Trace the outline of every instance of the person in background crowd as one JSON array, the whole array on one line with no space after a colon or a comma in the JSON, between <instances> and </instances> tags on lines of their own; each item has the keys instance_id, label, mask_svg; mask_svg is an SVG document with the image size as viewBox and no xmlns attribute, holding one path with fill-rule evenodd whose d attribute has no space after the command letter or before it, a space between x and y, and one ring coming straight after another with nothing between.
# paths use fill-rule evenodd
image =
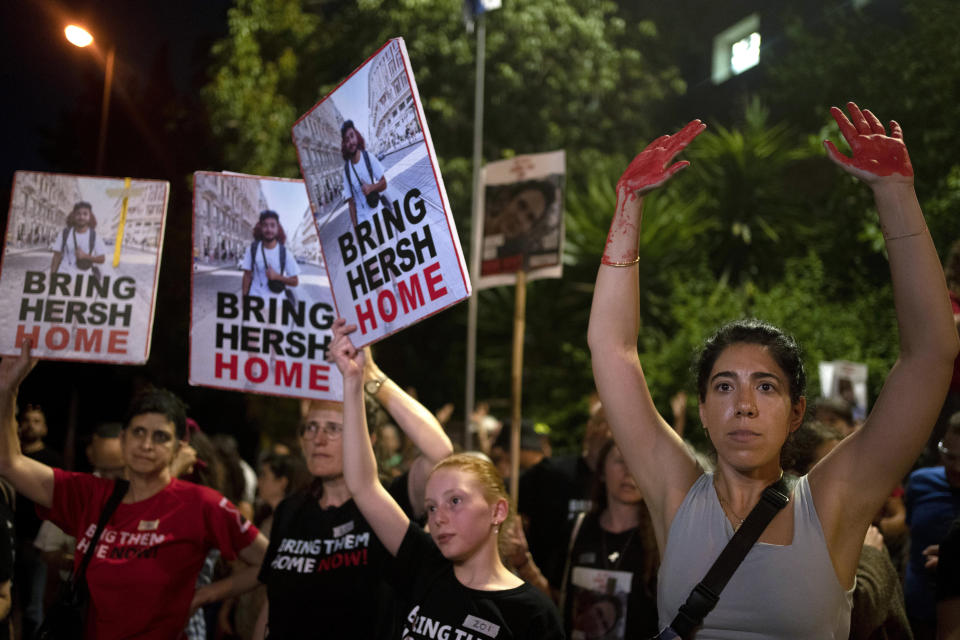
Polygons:
<instances>
[{"instance_id":1,"label":"person in background crowd","mask_svg":"<svg viewBox=\"0 0 960 640\"><path fill-rule=\"evenodd\" d=\"M25 640L33 638L43 619L47 572L47 567L40 552L35 548L34 543L43 520L37 515L34 502L28 496L18 492L16 497L15 530L17 541L15 559L15 603L20 611L20 633ZM63 460L60 454L46 446L44 439L48 433L46 417L40 405L27 405L20 415L19 426L19 436L23 454L29 458L50 467L63 467Z\"/></svg>"},{"instance_id":2,"label":"person in background crowd","mask_svg":"<svg viewBox=\"0 0 960 640\"><path fill-rule=\"evenodd\" d=\"M853 598L849 639L854 640L911 640L913 636L907 617L900 577L885 544L884 536L880 528L872 524L867 530L857 568L856 581ZM805 422L788 440L783 449L783 466L786 476L794 484L840 443L845 436L831 425L814 420Z\"/></svg>"},{"instance_id":3,"label":"person in background crowd","mask_svg":"<svg viewBox=\"0 0 960 640\"><path fill-rule=\"evenodd\" d=\"M524 473L549 457L546 453L547 446L546 437L538 433L533 421L524 418L521 422L518 468L521 475L521 482ZM511 447L510 443L511 435L511 428L508 420L503 426L491 448L490 456L507 486L509 487L512 467Z\"/></svg>"},{"instance_id":4,"label":"person in background crowd","mask_svg":"<svg viewBox=\"0 0 960 640\"><path fill-rule=\"evenodd\" d=\"M590 511L591 497L600 452L610 433L603 408L597 400L591 405L581 444L581 451L578 455L544 458L521 475L519 483L519 501L517 509L522 519L525 533L533 559L551 584L558 585L562 583L566 545L572 523L580 513Z\"/></svg>"},{"instance_id":5,"label":"person in background crowd","mask_svg":"<svg viewBox=\"0 0 960 640\"><path fill-rule=\"evenodd\" d=\"M947 536L940 542L938 550L938 562L936 568L937 628L939 640L960 640L960 517L953 522Z\"/></svg>"},{"instance_id":6,"label":"person in background crowd","mask_svg":"<svg viewBox=\"0 0 960 640\"><path fill-rule=\"evenodd\" d=\"M839 397L832 396L818 398L813 404L811 413L814 420L832 427L842 436L850 435L856 428L850 403Z\"/></svg>"},{"instance_id":7,"label":"person in background crowd","mask_svg":"<svg viewBox=\"0 0 960 640\"><path fill-rule=\"evenodd\" d=\"M314 484L282 501L275 511L269 547L258 578L267 587L268 598L258 620L254 638L277 637L289 640L315 638L321 629L330 638L392 638L394 629L394 593L383 580L388 562L388 553L359 508L344 478L343 404L329 401L314 401L307 404L299 429L302 452ZM392 418L419 449L424 460L413 464L431 466L453 452L452 444L432 413L409 395L374 364L368 350L367 366L362 370L362 391L382 404ZM412 472L406 494L412 508L423 503L423 486Z\"/></svg>"},{"instance_id":8,"label":"person in background crowd","mask_svg":"<svg viewBox=\"0 0 960 640\"><path fill-rule=\"evenodd\" d=\"M626 468L622 455L611 438L601 447L597 461L598 474L594 481L590 511L575 516L572 525L568 527L561 582L548 584L540 572L527 548L522 531L517 527L509 529L503 547L504 555L520 577L560 601L565 630L569 638L604 638L610 640L649 637L657 633L656 581L659 564L659 555L649 515L638 488Z\"/></svg>"},{"instance_id":9,"label":"person in background crowd","mask_svg":"<svg viewBox=\"0 0 960 640\"><path fill-rule=\"evenodd\" d=\"M183 403L170 392L149 387L131 401L121 437L128 488L107 526L85 574L90 600L84 638L103 640L131 637L159 640L180 637L192 609L251 588L267 542L226 499L213 490L172 478L170 466L186 433L186 418ZM75 566L81 561L103 508L116 484L112 480L55 469L24 455L12 419L18 388L37 361L30 357L30 339L24 340L19 357L4 357L0 363L0 474L44 509L44 514L66 533L78 537ZM209 548L218 547L226 559L243 558L249 568L227 579L195 591L194 584Z\"/></svg>"},{"instance_id":10,"label":"person in background crowd","mask_svg":"<svg viewBox=\"0 0 960 640\"><path fill-rule=\"evenodd\" d=\"M329 351L344 377L343 434L343 479L361 513L385 548L395 558L391 579L403 604L402 638L413 640L436 638L437 628L449 629L449 635L465 638L481 629L497 629L497 640L528 638L548 640L564 638L554 606L546 596L514 575L502 563L498 549L498 533L511 511L504 486L492 464L474 455L453 455L435 465L428 479L425 493L430 532L429 536L404 513L379 482L362 399L366 352L354 348L348 335L356 329L339 317L334 324L334 338Z\"/></svg>"},{"instance_id":11,"label":"person in background crowd","mask_svg":"<svg viewBox=\"0 0 960 640\"><path fill-rule=\"evenodd\" d=\"M875 115L848 102L849 119L837 107L830 110L853 155L843 156L830 141L825 142L830 160L872 189L889 257L900 342L900 353L865 424L843 441L793 487L790 504L776 514L733 575L697 633L698 637L813 638L845 639L849 634L851 595L866 532L879 509L922 450L934 422L960 346L950 311L940 264L913 187L913 171L898 123L889 122L889 135ZM721 327L706 343L697 366L700 420L717 452L716 473L704 473L677 435L656 411L639 360L638 246L644 197L690 163L672 161L705 127L696 119L677 134L656 139L633 160L617 185L617 205L597 278L588 333L595 379L614 435L649 508L662 557L658 588L658 618L668 625L768 487L782 478L781 451L787 436L801 426L806 409L804 368L797 344L779 329L757 321L742 320Z\"/></svg>"},{"instance_id":12,"label":"person in background crowd","mask_svg":"<svg viewBox=\"0 0 960 640\"><path fill-rule=\"evenodd\" d=\"M240 457L238 444L236 438L230 434L218 433L210 436L210 440L224 464L226 473L226 482L223 493L237 505L243 515L249 520L253 520L256 491L256 475L254 471L252 482L245 470L245 466L250 466Z\"/></svg>"},{"instance_id":13,"label":"person in background crowd","mask_svg":"<svg viewBox=\"0 0 960 640\"><path fill-rule=\"evenodd\" d=\"M261 459L257 488L259 503L253 522L269 540L271 536L274 514L280 503L288 497L306 488L310 479L302 457L298 455L286 455L269 453ZM220 632L231 632L243 640L250 640L254 636L258 615L267 599L267 589L263 584L255 589L225 603L220 614Z\"/></svg>"},{"instance_id":14,"label":"person in background crowd","mask_svg":"<svg viewBox=\"0 0 960 640\"><path fill-rule=\"evenodd\" d=\"M14 637L13 632L13 622L10 615L12 610L12 582L14 574L15 548L14 513L15 489L6 481L0 478L0 640L9 640Z\"/></svg>"},{"instance_id":15,"label":"person in background crowd","mask_svg":"<svg viewBox=\"0 0 960 640\"><path fill-rule=\"evenodd\" d=\"M949 389L933 432L918 466L935 466L940 464L940 454L938 450L938 444L942 439L951 416L960 411L960 355L954 360L954 368ZM954 322L958 335L960 335L960 237L952 245L944 262L944 272L952 309Z\"/></svg>"},{"instance_id":16,"label":"person in background crowd","mask_svg":"<svg viewBox=\"0 0 960 640\"><path fill-rule=\"evenodd\" d=\"M916 636L920 640L934 637L937 630L935 574L927 566L931 547L938 544L947 535L951 522L960 515L960 411L952 416L940 445L941 466L921 468L910 474L906 492L906 519L910 532L910 545L905 584L905 592L907 611Z\"/></svg>"},{"instance_id":17,"label":"person in background crowd","mask_svg":"<svg viewBox=\"0 0 960 640\"><path fill-rule=\"evenodd\" d=\"M44 520L39 528L34 545L40 552L48 568L45 603L48 607L58 593L61 583L69 579L74 563L74 549L77 539L66 534L50 520ZM114 422L98 424L85 450L87 458L96 477L114 479L123 478L124 462L120 438L122 424Z\"/></svg>"},{"instance_id":18,"label":"person in background crowd","mask_svg":"<svg viewBox=\"0 0 960 640\"><path fill-rule=\"evenodd\" d=\"M890 554L892 562L902 577L905 570L907 537L906 510L903 499L904 489L899 483L887 498L882 508L875 518L874 523L883 535L883 540ZM853 433L862 424L855 421L851 403L842 398L836 396L817 399L811 412L813 420L809 433L816 431L819 437L822 429L828 427L835 431L837 436L836 441ZM803 437L802 429L794 434L794 438L798 436ZM798 446L790 447L789 441L785 449L798 449ZM832 442L834 438L825 438L826 443ZM816 459L820 459L823 455L819 455Z\"/></svg>"}]
</instances>

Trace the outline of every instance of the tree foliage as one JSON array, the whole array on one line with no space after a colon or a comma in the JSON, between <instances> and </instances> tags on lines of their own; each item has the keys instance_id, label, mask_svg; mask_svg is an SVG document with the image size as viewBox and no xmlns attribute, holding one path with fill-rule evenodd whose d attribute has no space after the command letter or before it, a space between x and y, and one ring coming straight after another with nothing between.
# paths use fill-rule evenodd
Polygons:
<instances>
[{"instance_id":1,"label":"tree foliage","mask_svg":"<svg viewBox=\"0 0 960 640\"><path fill-rule=\"evenodd\" d=\"M797 337L805 351L812 397L818 393L817 361L845 359L868 363L872 398L896 356L897 338L886 258L869 190L833 166L823 155L822 139L841 140L827 108L848 96L903 124L928 222L942 248L956 233L960 167L948 153L960 115L952 90L960 63L960 41L953 35L952 0L905 0L901 15L844 10L831 13L829 23L791 24L787 52L768 67L759 100L750 101L739 122L713 123L684 153L693 165L646 200L640 249L641 356L653 396L666 416L668 399L678 388L694 392L688 369L699 344L723 322L751 315L782 326ZM684 123L652 121L684 87L675 69L661 60L658 29L607 0L525 0L488 14L484 159L564 147L568 158L564 279L531 282L528 289L524 363L524 414L552 425L558 447L574 446L593 384L586 334L593 285L614 204L614 184L629 160L647 141ZM459 0L239 0L230 13L230 35L216 46L217 63L204 95L223 154L223 169L293 177L298 174L290 133L291 124L390 37L404 35L462 239L469 237L475 39L464 30ZM463 387L466 304L411 327L377 351L378 362L405 383L414 383L428 407L460 399ZM513 288L479 291L477 398L501 399L500 414L505 417L510 388Z\"/></svg>"},{"instance_id":2,"label":"tree foliage","mask_svg":"<svg viewBox=\"0 0 960 640\"><path fill-rule=\"evenodd\" d=\"M951 0L905 0L901 3L883 3L874 11L868 4L863 11L848 10L831 12L830 18L811 25L795 19L789 30L789 52L766 68L762 96L773 109L803 126L814 128L828 122L828 107L850 98L873 110L884 123L893 117L902 125L915 172L920 202L949 200L953 189L948 178L958 165L956 157L948 151L959 133L960 105L956 99L956 79L960 74L960 40L957 36L956 3ZM942 252L957 235L956 211L936 206L925 206L926 221ZM868 236L879 239L879 228L863 228ZM857 205L870 206L861 199Z\"/></svg>"}]
</instances>

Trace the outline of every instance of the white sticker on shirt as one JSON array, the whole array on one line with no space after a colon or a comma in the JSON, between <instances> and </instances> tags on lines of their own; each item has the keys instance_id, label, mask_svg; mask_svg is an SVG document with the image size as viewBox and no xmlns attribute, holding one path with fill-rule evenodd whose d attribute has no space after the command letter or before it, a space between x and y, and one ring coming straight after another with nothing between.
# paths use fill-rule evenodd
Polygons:
<instances>
[{"instance_id":1,"label":"white sticker on shirt","mask_svg":"<svg viewBox=\"0 0 960 640\"><path fill-rule=\"evenodd\" d=\"M463 627L477 631L486 635L492 638L496 638L500 629L499 625L471 615L467 615L463 623Z\"/></svg>"},{"instance_id":2,"label":"white sticker on shirt","mask_svg":"<svg viewBox=\"0 0 960 640\"><path fill-rule=\"evenodd\" d=\"M354 521L351 520L343 524L333 528L332 533L335 538L341 537L354 529Z\"/></svg>"},{"instance_id":3,"label":"white sticker on shirt","mask_svg":"<svg viewBox=\"0 0 960 640\"><path fill-rule=\"evenodd\" d=\"M141 520L138 524L138 531L154 531L158 529L159 524L159 520Z\"/></svg>"}]
</instances>

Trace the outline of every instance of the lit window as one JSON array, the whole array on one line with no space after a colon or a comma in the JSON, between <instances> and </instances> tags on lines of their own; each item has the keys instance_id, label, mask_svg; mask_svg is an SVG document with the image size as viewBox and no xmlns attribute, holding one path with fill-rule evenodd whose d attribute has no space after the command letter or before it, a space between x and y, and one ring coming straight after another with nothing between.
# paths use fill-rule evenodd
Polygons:
<instances>
[{"instance_id":1,"label":"lit window","mask_svg":"<svg viewBox=\"0 0 960 640\"><path fill-rule=\"evenodd\" d=\"M712 79L715 84L720 84L733 76L759 64L761 39L759 15L755 13L745 18L717 35L714 39L712 73Z\"/></svg>"},{"instance_id":2,"label":"lit window","mask_svg":"<svg viewBox=\"0 0 960 640\"><path fill-rule=\"evenodd\" d=\"M760 45L761 39L759 33L753 32L747 37L733 44L731 48L730 61L731 70L734 74L738 74L758 64L760 57Z\"/></svg>"}]
</instances>

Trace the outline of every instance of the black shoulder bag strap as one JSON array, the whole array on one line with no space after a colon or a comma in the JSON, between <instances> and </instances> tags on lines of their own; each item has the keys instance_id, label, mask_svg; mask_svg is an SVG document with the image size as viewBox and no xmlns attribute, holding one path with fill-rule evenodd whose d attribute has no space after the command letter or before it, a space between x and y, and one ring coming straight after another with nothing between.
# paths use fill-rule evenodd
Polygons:
<instances>
[{"instance_id":1,"label":"black shoulder bag strap","mask_svg":"<svg viewBox=\"0 0 960 640\"><path fill-rule=\"evenodd\" d=\"M364 161L370 177L371 185L375 182L372 172L372 166L369 157L368 153L365 149L363 152Z\"/></svg>"},{"instance_id":2,"label":"black shoulder bag strap","mask_svg":"<svg viewBox=\"0 0 960 640\"><path fill-rule=\"evenodd\" d=\"M572 562L572 553L581 529L584 520L586 516L586 512L580 512L577 516L573 526L568 544L565 566L564 567L560 598L558 605L561 615L566 615L566 601L568 588L571 577L570 574Z\"/></svg>"},{"instance_id":3,"label":"black shoulder bag strap","mask_svg":"<svg viewBox=\"0 0 960 640\"><path fill-rule=\"evenodd\" d=\"M345 160L344 168L345 174L352 194L353 187L352 184L352 179L350 175L350 170L349 166L351 162L350 158Z\"/></svg>"},{"instance_id":4,"label":"black shoulder bag strap","mask_svg":"<svg viewBox=\"0 0 960 640\"><path fill-rule=\"evenodd\" d=\"M113 490L101 513L96 529L79 567L74 575L73 580L76 586L85 581L85 572L104 528L125 494L129 485L128 480L118 479L115 483Z\"/></svg>"},{"instance_id":5,"label":"black shoulder bag strap","mask_svg":"<svg viewBox=\"0 0 960 640\"><path fill-rule=\"evenodd\" d=\"M764 491L759 501L726 545L701 582L696 585L670 625L673 631L682 638L686 638L701 624L703 620L717 604L720 594L751 548L774 517L789 501L786 483L782 477L779 481L767 487Z\"/></svg>"}]
</instances>

